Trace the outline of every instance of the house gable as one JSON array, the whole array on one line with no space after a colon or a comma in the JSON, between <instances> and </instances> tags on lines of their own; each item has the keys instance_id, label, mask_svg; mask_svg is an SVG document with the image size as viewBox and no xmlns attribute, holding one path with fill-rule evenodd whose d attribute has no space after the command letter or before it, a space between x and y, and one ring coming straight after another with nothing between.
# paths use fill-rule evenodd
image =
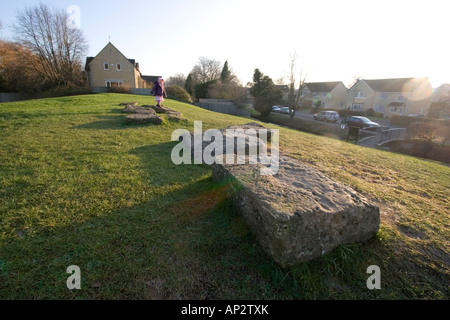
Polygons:
<instances>
[{"instance_id":1,"label":"house gable","mask_svg":"<svg viewBox=\"0 0 450 320\"><path fill-rule=\"evenodd\" d=\"M359 80L348 90L347 105L351 110L365 111L372 109L377 112L381 113L385 116L391 116L395 114L400 115L404 115L412 113L424 113L428 108L432 89L427 77L423 78L409 78L379 79L369 80L367 79Z\"/></svg>"},{"instance_id":2,"label":"house gable","mask_svg":"<svg viewBox=\"0 0 450 320\"><path fill-rule=\"evenodd\" d=\"M94 57L87 57L85 68L88 74L89 85L92 87L100 87L117 85L132 88L137 88L142 87L142 81L138 66L134 59L128 59L110 42Z\"/></svg>"},{"instance_id":3,"label":"house gable","mask_svg":"<svg viewBox=\"0 0 450 320\"><path fill-rule=\"evenodd\" d=\"M309 90L312 93L328 93L330 92L338 86L341 82L335 81L337 82L324 82L306 83L304 84Z\"/></svg>"}]
</instances>

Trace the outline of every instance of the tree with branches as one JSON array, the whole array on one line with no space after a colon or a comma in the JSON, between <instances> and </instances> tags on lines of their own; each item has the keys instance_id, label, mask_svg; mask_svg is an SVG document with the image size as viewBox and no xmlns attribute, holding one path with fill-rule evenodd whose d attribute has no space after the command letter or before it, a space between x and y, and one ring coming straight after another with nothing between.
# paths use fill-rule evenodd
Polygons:
<instances>
[{"instance_id":1,"label":"tree with branches","mask_svg":"<svg viewBox=\"0 0 450 320\"><path fill-rule=\"evenodd\" d=\"M219 61L213 59L209 59L202 56L199 59L198 63L195 65L190 73L195 83L204 83L214 81L219 79L221 74L221 69Z\"/></svg>"},{"instance_id":2,"label":"tree with branches","mask_svg":"<svg viewBox=\"0 0 450 320\"><path fill-rule=\"evenodd\" d=\"M39 76L42 85L42 89L49 89L57 87L70 87L83 85L85 80L82 71L83 60L87 49L87 43L81 30L70 26L68 14L62 9L51 9L42 3L37 6L28 8L18 11L14 25L15 33L15 40L23 46L29 49L33 54L28 56L23 57Z\"/></svg>"}]
</instances>

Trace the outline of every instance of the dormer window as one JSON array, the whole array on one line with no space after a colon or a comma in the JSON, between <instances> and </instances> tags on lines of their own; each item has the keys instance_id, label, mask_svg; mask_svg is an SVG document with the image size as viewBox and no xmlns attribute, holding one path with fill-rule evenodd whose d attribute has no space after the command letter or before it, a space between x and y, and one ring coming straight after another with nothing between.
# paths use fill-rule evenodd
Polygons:
<instances>
[{"instance_id":1,"label":"dormer window","mask_svg":"<svg viewBox=\"0 0 450 320\"><path fill-rule=\"evenodd\" d=\"M116 65L116 69L117 71L121 71L122 70L121 65L122 64L118 63Z\"/></svg>"},{"instance_id":2,"label":"dormer window","mask_svg":"<svg viewBox=\"0 0 450 320\"><path fill-rule=\"evenodd\" d=\"M104 70L109 70L109 64L105 62L104 65Z\"/></svg>"}]
</instances>

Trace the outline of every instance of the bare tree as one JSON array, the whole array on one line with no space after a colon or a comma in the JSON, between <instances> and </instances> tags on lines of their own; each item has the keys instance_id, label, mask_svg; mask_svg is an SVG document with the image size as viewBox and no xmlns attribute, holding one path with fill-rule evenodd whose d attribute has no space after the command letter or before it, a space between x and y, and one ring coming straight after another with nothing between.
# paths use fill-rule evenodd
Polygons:
<instances>
[{"instance_id":1,"label":"bare tree","mask_svg":"<svg viewBox=\"0 0 450 320\"><path fill-rule=\"evenodd\" d=\"M296 107L303 104L304 95L303 94L304 86L306 81L307 75L304 71L303 64L302 65L299 78L300 78L299 83L299 85L296 96L295 97L294 106ZM293 118L295 114L295 107L292 115L290 116Z\"/></svg>"},{"instance_id":2,"label":"bare tree","mask_svg":"<svg viewBox=\"0 0 450 320\"><path fill-rule=\"evenodd\" d=\"M295 104L295 70L297 57L297 53L295 51L294 54L290 56L290 65L289 84L289 88L288 103L290 111L291 119L295 116L296 105Z\"/></svg>"},{"instance_id":3,"label":"bare tree","mask_svg":"<svg viewBox=\"0 0 450 320\"><path fill-rule=\"evenodd\" d=\"M166 85L175 85L179 86L183 88L185 87L186 80L186 76L183 74L175 74L174 76L170 76L165 82Z\"/></svg>"},{"instance_id":4,"label":"bare tree","mask_svg":"<svg viewBox=\"0 0 450 320\"><path fill-rule=\"evenodd\" d=\"M30 64L39 75L45 88L46 89L58 86L74 86L82 84L84 79L82 75L82 65L87 47L87 43L80 29L69 26L67 12L61 9L51 9L42 3L40 5L18 11L14 27L16 41L31 50L33 55L28 58Z\"/></svg>"},{"instance_id":5,"label":"bare tree","mask_svg":"<svg viewBox=\"0 0 450 320\"><path fill-rule=\"evenodd\" d=\"M209 59L202 56L199 58L199 62L194 66L190 74L193 78L195 83L204 83L216 80L220 78L221 72L221 63L218 61L213 59Z\"/></svg>"},{"instance_id":6,"label":"bare tree","mask_svg":"<svg viewBox=\"0 0 450 320\"><path fill-rule=\"evenodd\" d=\"M29 57L33 55L30 50L14 42L4 41L0 40L0 90L10 92L32 92L41 85L40 84L36 72L31 68L27 62L22 60L22 57Z\"/></svg>"},{"instance_id":7,"label":"bare tree","mask_svg":"<svg viewBox=\"0 0 450 320\"><path fill-rule=\"evenodd\" d=\"M241 104L245 98L246 90L238 80L235 78L232 80L227 82L219 81L211 85L208 91L208 97L216 99L221 99L232 100L237 104Z\"/></svg>"},{"instance_id":8,"label":"bare tree","mask_svg":"<svg viewBox=\"0 0 450 320\"><path fill-rule=\"evenodd\" d=\"M277 85L284 85L285 83L285 78L282 77L282 78L275 79L274 83Z\"/></svg>"}]
</instances>

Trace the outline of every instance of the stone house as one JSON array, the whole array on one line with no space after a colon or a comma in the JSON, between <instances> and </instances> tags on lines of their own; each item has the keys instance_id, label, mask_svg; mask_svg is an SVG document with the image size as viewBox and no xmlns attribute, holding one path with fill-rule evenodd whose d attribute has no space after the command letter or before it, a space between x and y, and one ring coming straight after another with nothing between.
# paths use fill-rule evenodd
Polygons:
<instances>
[{"instance_id":1,"label":"stone house","mask_svg":"<svg viewBox=\"0 0 450 320\"><path fill-rule=\"evenodd\" d=\"M421 78L407 78L385 79L376 79L372 80L360 79L348 90L347 94L346 105L347 109L358 111L365 111L372 109L376 112L382 113L386 117L390 117L394 115L423 114L427 114L431 101L432 87L427 77Z\"/></svg>"},{"instance_id":2,"label":"stone house","mask_svg":"<svg viewBox=\"0 0 450 320\"><path fill-rule=\"evenodd\" d=\"M315 82L305 83L301 86L300 91L301 89L300 95L303 101L311 101L313 106L316 106L328 109L341 109L345 108L345 104L347 95L347 89L345 85L340 80L335 82Z\"/></svg>"},{"instance_id":3,"label":"stone house","mask_svg":"<svg viewBox=\"0 0 450 320\"><path fill-rule=\"evenodd\" d=\"M145 88L152 87L153 83L157 78L157 76L143 76L139 69L139 64L133 59L128 59L110 42L94 57L87 57L85 67L87 74L88 83L90 87L122 87L130 89L139 88Z\"/></svg>"}]
</instances>

